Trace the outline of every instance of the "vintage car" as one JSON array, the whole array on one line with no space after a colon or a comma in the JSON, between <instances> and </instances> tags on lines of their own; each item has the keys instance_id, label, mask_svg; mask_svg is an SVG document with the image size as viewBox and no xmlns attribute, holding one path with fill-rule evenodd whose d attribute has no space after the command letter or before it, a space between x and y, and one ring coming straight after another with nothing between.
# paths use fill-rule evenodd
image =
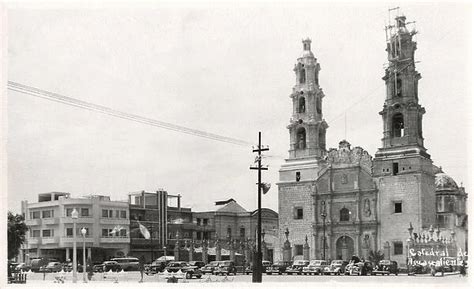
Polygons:
<instances>
[{"instance_id":1,"label":"vintage car","mask_svg":"<svg viewBox=\"0 0 474 289\"><path fill-rule=\"evenodd\" d=\"M264 260L262 262L262 272L266 272L266 269L270 266L272 265L270 261ZM249 274L253 273L253 269L252 265L248 266L244 269L245 274L249 275Z\"/></svg>"},{"instance_id":2,"label":"vintage car","mask_svg":"<svg viewBox=\"0 0 474 289\"><path fill-rule=\"evenodd\" d=\"M201 268L205 266L205 263L202 261L190 261L187 263L191 266L198 266L196 267Z\"/></svg>"},{"instance_id":3,"label":"vintage car","mask_svg":"<svg viewBox=\"0 0 474 289\"><path fill-rule=\"evenodd\" d=\"M126 257L114 258L109 261L116 261L121 267L124 271L138 271L139 269L139 259L135 257L132 257L128 256L130 257Z\"/></svg>"},{"instance_id":4,"label":"vintage car","mask_svg":"<svg viewBox=\"0 0 474 289\"><path fill-rule=\"evenodd\" d=\"M311 260L308 266L303 267L302 272L303 275L321 275L325 267L329 265L327 261L325 260Z\"/></svg>"},{"instance_id":5,"label":"vintage car","mask_svg":"<svg viewBox=\"0 0 474 289\"><path fill-rule=\"evenodd\" d=\"M211 261L210 263L201 268L201 272L204 274L213 274L215 269L218 267L220 261Z\"/></svg>"},{"instance_id":6,"label":"vintage car","mask_svg":"<svg viewBox=\"0 0 474 289\"><path fill-rule=\"evenodd\" d=\"M15 272L25 272L30 271L31 267L32 266L30 266L25 263L18 263L20 264L16 265L15 270L14 268Z\"/></svg>"},{"instance_id":7,"label":"vintage car","mask_svg":"<svg viewBox=\"0 0 474 289\"><path fill-rule=\"evenodd\" d=\"M60 272L62 269L63 265L59 262L50 262L45 266L41 267L40 272Z\"/></svg>"},{"instance_id":8,"label":"vintage car","mask_svg":"<svg viewBox=\"0 0 474 289\"><path fill-rule=\"evenodd\" d=\"M145 268L145 274L149 275L153 275L160 272L163 272L168 263L172 261L171 260L169 261L157 259L150 264L146 264L144 270Z\"/></svg>"},{"instance_id":9,"label":"vintage car","mask_svg":"<svg viewBox=\"0 0 474 289\"><path fill-rule=\"evenodd\" d=\"M324 268L323 273L325 275L339 275L344 274L346 265L348 264L348 261L340 260L335 260L331 261L330 265Z\"/></svg>"},{"instance_id":10,"label":"vintage car","mask_svg":"<svg viewBox=\"0 0 474 289\"><path fill-rule=\"evenodd\" d=\"M213 274L216 275L229 275L231 274L236 275L237 271L237 270L233 261L221 261L218 266L214 271Z\"/></svg>"},{"instance_id":11,"label":"vintage car","mask_svg":"<svg viewBox=\"0 0 474 289\"><path fill-rule=\"evenodd\" d=\"M276 262L270 266L267 267L265 271L267 275L277 274L281 275L286 272L286 268L290 266L291 266L291 262L287 261L280 261Z\"/></svg>"},{"instance_id":12,"label":"vintage car","mask_svg":"<svg viewBox=\"0 0 474 289\"><path fill-rule=\"evenodd\" d=\"M398 269L398 265L396 261L386 260L382 260L380 261L379 261L377 265L376 265L371 273L371 275L375 275L379 274L384 275L388 275L393 274L398 275L399 270Z\"/></svg>"},{"instance_id":13,"label":"vintage car","mask_svg":"<svg viewBox=\"0 0 474 289\"><path fill-rule=\"evenodd\" d=\"M367 261L362 261L356 262L351 260L346 266L345 269L345 275L371 275L371 274L373 270L373 265L371 262Z\"/></svg>"},{"instance_id":14,"label":"vintage car","mask_svg":"<svg viewBox=\"0 0 474 289\"><path fill-rule=\"evenodd\" d=\"M120 264L116 261L104 261L102 267L103 265L103 272L107 272L111 271L114 272L118 272L122 270L122 268Z\"/></svg>"},{"instance_id":15,"label":"vintage car","mask_svg":"<svg viewBox=\"0 0 474 289\"><path fill-rule=\"evenodd\" d=\"M190 279L195 276L198 279L202 277L202 271L196 266L190 266L187 262L179 261L172 261L166 266L164 270L168 272L173 273L180 271L183 273L185 273L186 279Z\"/></svg>"},{"instance_id":16,"label":"vintage car","mask_svg":"<svg viewBox=\"0 0 474 289\"><path fill-rule=\"evenodd\" d=\"M307 260L296 260L291 266L287 267L286 271L287 275L292 275L294 274L301 275L303 267L308 266L310 262Z\"/></svg>"}]
</instances>

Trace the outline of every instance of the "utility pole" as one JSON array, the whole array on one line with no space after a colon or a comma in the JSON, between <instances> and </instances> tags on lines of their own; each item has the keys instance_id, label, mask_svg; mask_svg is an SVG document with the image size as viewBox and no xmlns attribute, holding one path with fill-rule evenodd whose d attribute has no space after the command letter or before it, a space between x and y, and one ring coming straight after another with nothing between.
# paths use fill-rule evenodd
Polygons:
<instances>
[{"instance_id":1,"label":"utility pole","mask_svg":"<svg viewBox=\"0 0 474 289\"><path fill-rule=\"evenodd\" d=\"M259 165L256 167L250 167L251 170L258 170L258 209L257 214L258 218L257 229L257 253L254 257L254 263L252 275L252 283L262 283L262 256L261 239L262 235L261 218L261 191L262 187L261 176L261 170L268 170L268 167L262 168L261 163L261 152L270 150L267 148L262 148L261 141L261 132L259 132L259 137L258 148L253 150L253 152L257 152L258 154L255 161Z\"/></svg>"}]
</instances>

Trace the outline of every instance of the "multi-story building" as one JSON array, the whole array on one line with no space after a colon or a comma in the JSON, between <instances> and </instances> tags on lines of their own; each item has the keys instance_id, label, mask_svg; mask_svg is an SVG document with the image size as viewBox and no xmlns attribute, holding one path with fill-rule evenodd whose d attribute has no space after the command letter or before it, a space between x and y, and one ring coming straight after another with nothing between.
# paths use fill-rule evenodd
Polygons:
<instances>
[{"instance_id":1,"label":"multi-story building","mask_svg":"<svg viewBox=\"0 0 474 289\"><path fill-rule=\"evenodd\" d=\"M26 261L36 257L44 257L55 258L61 261L72 259L73 241L73 222L76 222L76 238L78 250L78 256L82 256L82 242L86 244L87 257L95 261L101 261L114 256L124 256L128 254L129 248L129 217L128 202L112 201L109 196L93 195L77 198L72 198L69 193L57 192L39 194L37 203L31 203L22 200L22 213L25 217L25 222L28 227L27 238L19 258ZM79 214L78 219L73 219L71 214L75 208ZM82 228L86 228L85 238L81 233Z\"/></svg>"},{"instance_id":2,"label":"multi-story building","mask_svg":"<svg viewBox=\"0 0 474 289\"><path fill-rule=\"evenodd\" d=\"M130 255L138 257L144 256L147 261L153 260L160 256L164 255L166 250L168 254L172 254L177 239L183 240L192 238L193 233L196 226L192 221L192 213L190 208L183 208L181 205L181 195L172 195L163 190L159 190L155 192L148 192L142 191L129 194L130 214ZM139 228L139 223L146 227L150 234L150 239L145 239ZM174 206L170 204L172 199L177 201Z\"/></svg>"}]
</instances>

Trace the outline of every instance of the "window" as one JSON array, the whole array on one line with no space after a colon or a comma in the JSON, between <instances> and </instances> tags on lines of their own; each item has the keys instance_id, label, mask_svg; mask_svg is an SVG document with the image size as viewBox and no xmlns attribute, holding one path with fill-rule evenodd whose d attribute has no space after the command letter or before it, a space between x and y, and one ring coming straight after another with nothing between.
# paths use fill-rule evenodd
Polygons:
<instances>
[{"instance_id":1,"label":"window","mask_svg":"<svg viewBox=\"0 0 474 289\"><path fill-rule=\"evenodd\" d=\"M305 149L306 147L306 133L304 128L302 127L297 130L297 148L300 149Z\"/></svg>"},{"instance_id":2,"label":"window","mask_svg":"<svg viewBox=\"0 0 474 289\"><path fill-rule=\"evenodd\" d=\"M299 80L300 84L302 84L306 82L306 74L305 69L301 69L300 71Z\"/></svg>"},{"instance_id":3,"label":"window","mask_svg":"<svg viewBox=\"0 0 474 289\"><path fill-rule=\"evenodd\" d=\"M86 228L86 232L85 236L88 237L90 232L89 228L86 227L85 230ZM79 235L82 236L82 231L81 233L82 229L83 228L79 228Z\"/></svg>"},{"instance_id":4,"label":"window","mask_svg":"<svg viewBox=\"0 0 474 289\"><path fill-rule=\"evenodd\" d=\"M444 197L442 196L437 196L437 212L444 212Z\"/></svg>"},{"instance_id":5,"label":"window","mask_svg":"<svg viewBox=\"0 0 474 289\"><path fill-rule=\"evenodd\" d=\"M81 215L82 217L86 217L89 216L89 209L87 208L81 208Z\"/></svg>"},{"instance_id":6,"label":"window","mask_svg":"<svg viewBox=\"0 0 474 289\"><path fill-rule=\"evenodd\" d=\"M298 207L294 208L294 219L303 219L303 208L301 207Z\"/></svg>"},{"instance_id":7,"label":"window","mask_svg":"<svg viewBox=\"0 0 474 289\"><path fill-rule=\"evenodd\" d=\"M108 237L109 235L109 229L102 229L102 237Z\"/></svg>"},{"instance_id":8,"label":"window","mask_svg":"<svg viewBox=\"0 0 474 289\"><path fill-rule=\"evenodd\" d=\"M402 213L402 202L395 202L394 205L394 213Z\"/></svg>"},{"instance_id":9,"label":"window","mask_svg":"<svg viewBox=\"0 0 474 289\"><path fill-rule=\"evenodd\" d=\"M203 219L202 222L203 220L203 224L204 226L208 225L208 219Z\"/></svg>"},{"instance_id":10,"label":"window","mask_svg":"<svg viewBox=\"0 0 474 289\"><path fill-rule=\"evenodd\" d=\"M243 228L240 228L240 238L245 238L245 228L241 227Z\"/></svg>"},{"instance_id":11,"label":"window","mask_svg":"<svg viewBox=\"0 0 474 289\"><path fill-rule=\"evenodd\" d=\"M399 171L399 164L397 162L393 162L395 163L392 163L392 169L393 175L397 175Z\"/></svg>"},{"instance_id":12,"label":"window","mask_svg":"<svg viewBox=\"0 0 474 289\"><path fill-rule=\"evenodd\" d=\"M304 97L300 97L298 103L298 112L300 113L304 113L305 111L305 99Z\"/></svg>"},{"instance_id":13,"label":"window","mask_svg":"<svg viewBox=\"0 0 474 289\"><path fill-rule=\"evenodd\" d=\"M197 225L200 226L201 224L201 220L202 219L198 218L196 220Z\"/></svg>"},{"instance_id":14,"label":"window","mask_svg":"<svg viewBox=\"0 0 474 289\"><path fill-rule=\"evenodd\" d=\"M295 255L303 255L303 245L295 245Z\"/></svg>"},{"instance_id":15,"label":"window","mask_svg":"<svg viewBox=\"0 0 474 289\"><path fill-rule=\"evenodd\" d=\"M394 97L401 97L402 95L402 80L398 77L397 77L394 84L394 89L393 93Z\"/></svg>"},{"instance_id":16,"label":"window","mask_svg":"<svg viewBox=\"0 0 474 289\"><path fill-rule=\"evenodd\" d=\"M341 222L345 221L349 221L350 217L349 218L350 214L350 211L346 208L342 208L340 211L340 220Z\"/></svg>"},{"instance_id":17,"label":"window","mask_svg":"<svg viewBox=\"0 0 474 289\"><path fill-rule=\"evenodd\" d=\"M404 134L404 122L403 115L400 113L398 113L394 115L392 119L392 136L395 137L402 137Z\"/></svg>"},{"instance_id":18,"label":"window","mask_svg":"<svg viewBox=\"0 0 474 289\"><path fill-rule=\"evenodd\" d=\"M444 227L449 224L449 216L445 215L437 215L437 223L440 227Z\"/></svg>"},{"instance_id":19,"label":"window","mask_svg":"<svg viewBox=\"0 0 474 289\"><path fill-rule=\"evenodd\" d=\"M39 237L40 237L40 230L33 230L32 233L32 237L36 237L34 238Z\"/></svg>"},{"instance_id":20,"label":"window","mask_svg":"<svg viewBox=\"0 0 474 289\"><path fill-rule=\"evenodd\" d=\"M232 230L229 226L227 229L227 237L232 237Z\"/></svg>"},{"instance_id":21,"label":"window","mask_svg":"<svg viewBox=\"0 0 474 289\"><path fill-rule=\"evenodd\" d=\"M203 232L203 239L208 240L209 238L209 232Z\"/></svg>"},{"instance_id":22,"label":"window","mask_svg":"<svg viewBox=\"0 0 474 289\"><path fill-rule=\"evenodd\" d=\"M197 232L197 235L196 236L198 240L200 240L202 235L202 233L201 232Z\"/></svg>"},{"instance_id":23,"label":"window","mask_svg":"<svg viewBox=\"0 0 474 289\"><path fill-rule=\"evenodd\" d=\"M102 212L102 216L103 218L107 218L108 216L108 210L103 209Z\"/></svg>"},{"instance_id":24,"label":"window","mask_svg":"<svg viewBox=\"0 0 474 289\"><path fill-rule=\"evenodd\" d=\"M326 146L326 142L325 138L326 132L324 128L322 127L319 128L318 136L319 146L320 148L325 150Z\"/></svg>"},{"instance_id":25,"label":"window","mask_svg":"<svg viewBox=\"0 0 474 289\"><path fill-rule=\"evenodd\" d=\"M124 219L128 218L127 217L127 214L125 210L121 210L120 213L120 217Z\"/></svg>"},{"instance_id":26,"label":"window","mask_svg":"<svg viewBox=\"0 0 474 289\"><path fill-rule=\"evenodd\" d=\"M115 213L115 218L118 218L116 219L120 218L120 210L117 210L115 211L116 215Z\"/></svg>"},{"instance_id":27,"label":"window","mask_svg":"<svg viewBox=\"0 0 474 289\"><path fill-rule=\"evenodd\" d=\"M66 215L67 217L71 217L73 209L74 208L66 208Z\"/></svg>"},{"instance_id":28,"label":"window","mask_svg":"<svg viewBox=\"0 0 474 289\"><path fill-rule=\"evenodd\" d=\"M45 237L50 237L54 236L53 230L43 230L42 232L42 236Z\"/></svg>"},{"instance_id":29,"label":"window","mask_svg":"<svg viewBox=\"0 0 474 289\"><path fill-rule=\"evenodd\" d=\"M319 85L319 82L318 71L316 68L315 73L315 84L318 85Z\"/></svg>"},{"instance_id":30,"label":"window","mask_svg":"<svg viewBox=\"0 0 474 289\"><path fill-rule=\"evenodd\" d=\"M316 109L318 114L321 114L322 111L321 106L322 106L321 103L321 99L318 97L316 101L317 106Z\"/></svg>"},{"instance_id":31,"label":"window","mask_svg":"<svg viewBox=\"0 0 474 289\"><path fill-rule=\"evenodd\" d=\"M403 253L403 243L401 242L393 242L394 251L394 255L402 255Z\"/></svg>"},{"instance_id":32,"label":"window","mask_svg":"<svg viewBox=\"0 0 474 289\"><path fill-rule=\"evenodd\" d=\"M48 210L46 211L42 211L42 218L49 218L53 217L51 215L52 211Z\"/></svg>"},{"instance_id":33,"label":"window","mask_svg":"<svg viewBox=\"0 0 474 289\"><path fill-rule=\"evenodd\" d=\"M39 219L40 217L40 211L35 211L31 213L31 219Z\"/></svg>"},{"instance_id":34,"label":"window","mask_svg":"<svg viewBox=\"0 0 474 289\"><path fill-rule=\"evenodd\" d=\"M126 237L127 233L126 229L122 229L119 231L119 235L122 237Z\"/></svg>"}]
</instances>

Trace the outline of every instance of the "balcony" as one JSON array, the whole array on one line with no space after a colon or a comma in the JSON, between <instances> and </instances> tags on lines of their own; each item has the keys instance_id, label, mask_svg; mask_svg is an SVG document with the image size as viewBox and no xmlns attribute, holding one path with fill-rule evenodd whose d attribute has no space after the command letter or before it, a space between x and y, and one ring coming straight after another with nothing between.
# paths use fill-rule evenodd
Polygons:
<instances>
[{"instance_id":1,"label":"balcony","mask_svg":"<svg viewBox=\"0 0 474 289\"><path fill-rule=\"evenodd\" d=\"M28 238L27 243L30 245L40 245L41 243L41 238L34 237L32 238Z\"/></svg>"},{"instance_id":2,"label":"balcony","mask_svg":"<svg viewBox=\"0 0 474 289\"><path fill-rule=\"evenodd\" d=\"M42 219L42 224L45 225L52 225L59 224L59 218L44 218L46 219Z\"/></svg>"},{"instance_id":3,"label":"balcony","mask_svg":"<svg viewBox=\"0 0 474 289\"><path fill-rule=\"evenodd\" d=\"M60 245L63 246L71 246L72 248L74 239L72 236L62 236L64 237L60 237ZM82 235L77 234L76 239L77 244L81 243L84 241ZM89 243L94 243L94 238L90 236L89 236L85 238L85 242L91 244Z\"/></svg>"},{"instance_id":4,"label":"balcony","mask_svg":"<svg viewBox=\"0 0 474 289\"><path fill-rule=\"evenodd\" d=\"M59 237L43 237L42 240L42 244L51 244L58 243L59 241Z\"/></svg>"},{"instance_id":5,"label":"balcony","mask_svg":"<svg viewBox=\"0 0 474 289\"><path fill-rule=\"evenodd\" d=\"M118 218L120 219L112 218L100 218L100 224L107 225L128 225L130 224L130 220L125 218Z\"/></svg>"},{"instance_id":6,"label":"balcony","mask_svg":"<svg viewBox=\"0 0 474 289\"><path fill-rule=\"evenodd\" d=\"M93 224L94 222L94 218L91 216L87 217L79 217L76 222L79 224L79 223L84 224ZM61 223L66 224L71 224L73 223L73 219L70 217L61 217L60 219Z\"/></svg>"},{"instance_id":7,"label":"balcony","mask_svg":"<svg viewBox=\"0 0 474 289\"><path fill-rule=\"evenodd\" d=\"M128 237L101 237L100 239L100 243L106 243L110 244L111 243L130 243L130 238Z\"/></svg>"},{"instance_id":8,"label":"balcony","mask_svg":"<svg viewBox=\"0 0 474 289\"><path fill-rule=\"evenodd\" d=\"M38 226L42 224L41 219L27 219L26 221L25 219L25 224L28 226Z\"/></svg>"}]
</instances>

